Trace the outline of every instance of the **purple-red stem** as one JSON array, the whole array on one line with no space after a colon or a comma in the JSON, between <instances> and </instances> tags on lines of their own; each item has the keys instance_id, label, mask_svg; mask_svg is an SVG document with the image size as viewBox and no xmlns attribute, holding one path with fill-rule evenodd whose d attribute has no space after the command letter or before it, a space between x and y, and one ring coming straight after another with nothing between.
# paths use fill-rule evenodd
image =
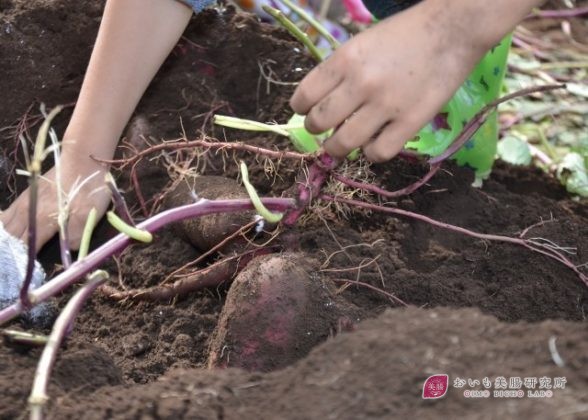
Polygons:
<instances>
[{"instance_id":1,"label":"purple-red stem","mask_svg":"<svg viewBox=\"0 0 588 420\"><path fill-rule=\"evenodd\" d=\"M303 172L304 179L297 181L298 187L297 204L295 208L284 216L283 223L287 226L293 226L311 202L313 198L317 197L326 181L329 172L334 169L339 165L338 161L334 159L326 153L322 153L318 157L316 161L308 168L308 172Z\"/></svg>"},{"instance_id":2,"label":"purple-red stem","mask_svg":"<svg viewBox=\"0 0 588 420\"><path fill-rule=\"evenodd\" d=\"M462 131L450 146L441 154L429 160L430 165L438 164L447 159L457 152L473 135L487 119L497 106L507 101L520 97L535 93L548 91L565 87L563 84L552 84L527 88L504 96L490 103L481 110L467 123Z\"/></svg>"},{"instance_id":3,"label":"purple-red stem","mask_svg":"<svg viewBox=\"0 0 588 420\"><path fill-rule=\"evenodd\" d=\"M536 57L543 60L548 61L550 58L550 56L531 44L523 40L519 37L515 35L512 41L514 46L521 48L530 52Z\"/></svg>"},{"instance_id":4,"label":"purple-red stem","mask_svg":"<svg viewBox=\"0 0 588 420\"><path fill-rule=\"evenodd\" d=\"M20 300L24 308L31 308L31 301L29 297L29 289L33 276L36 259L36 224L37 202L37 191L38 187L37 178L37 173L32 170L29 186L30 190L29 207L28 246L28 257L25 276L23 283L20 290Z\"/></svg>"},{"instance_id":5,"label":"purple-red stem","mask_svg":"<svg viewBox=\"0 0 588 420\"><path fill-rule=\"evenodd\" d=\"M132 239L123 234L119 234L98 248L83 259L72 264L70 268L42 286L28 294L32 304L37 304L55 295L75 283L83 276L96 268L108 258L122 250L131 243ZM247 199L221 200L209 201L211 200L202 199L195 203L171 209L154 216L138 224L137 228L153 232L157 231L164 226L181 220L203 216L216 213L233 213L254 209L251 201ZM296 207L296 200L289 198L265 198L260 201L271 211L283 212ZM0 311L0 326L27 310L20 301Z\"/></svg>"},{"instance_id":6,"label":"purple-red stem","mask_svg":"<svg viewBox=\"0 0 588 420\"><path fill-rule=\"evenodd\" d=\"M113 203L116 214L126 223L131 226L135 226L135 224L127 206L124 198L114 181L110 178L106 183L111 193Z\"/></svg>"},{"instance_id":7,"label":"purple-red stem","mask_svg":"<svg viewBox=\"0 0 588 420\"><path fill-rule=\"evenodd\" d=\"M335 173L331 173L331 176L338 181L350 187L359 189L379 195L388 198L394 198L411 194L425 184L437 173L440 168L441 164L437 164L431 165L429 172L423 177L409 186L399 190L391 192L371 184L355 181Z\"/></svg>"},{"instance_id":8,"label":"purple-red stem","mask_svg":"<svg viewBox=\"0 0 588 420\"><path fill-rule=\"evenodd\" d=\"M556 19L561 18L569 18L578 17L583 15L588 14L588 7L578 7L578 8L558 10L538 10L534 12L527 17L528 19L535 18L552 18Z\"/></svg>"},{"instance_id":9,"label":"purple-red stem","mask_svg":"<svg viewBox=\"0 0 588 420\"><path fill-rule=\"evenodd\" d=\"M59 233L59 238L60 252L63 268L67 270L71 266L72 262L71 252L68 243L68 232L67 219Z\"/></svg>"},{"instance_id":10,"label":"purple-red stem","mask_svg":"<svg viewBox=\"0 0 588 420\"><path fill-rule=\"evenodd\" d=\"M504 242L526 247L532 251L540 253L558 261L566 266L576 273L583 282L588 286L588 276L583 273L568 259L558 251L544 247L535 242L521 238L517 238L499 235L479 233L468 229L442 222L436 220L420 214L396 208L383 206L350 199L339 198L327 195L321 195L320 198L327 201L337 202L374 211L383 212L402 216L414 219L445 229L472 237L484 240Z\"/></svg>"}]
</instances>

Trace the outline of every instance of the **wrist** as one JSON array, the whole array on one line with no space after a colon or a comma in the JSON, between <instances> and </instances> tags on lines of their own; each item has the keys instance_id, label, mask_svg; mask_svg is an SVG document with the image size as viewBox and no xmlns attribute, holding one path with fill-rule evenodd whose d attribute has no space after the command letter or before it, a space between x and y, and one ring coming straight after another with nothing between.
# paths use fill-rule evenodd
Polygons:
<instances>
[{"instance_id":1,"label":"wrist","mask_svg":"<svg viewBox=\"0 0 588 420\"><path fill-rule=\"evenodd\" d=\"M100 160L111 160L114 154L106 151L100 151L92 150L92 148L73 140L64 139L62 143L61 156L61 162L69 167L79 168L85 172L90 171L94 172L98 170L109 171L109 165L105 163L100 162Z\"/></svg>"}]
</instances>

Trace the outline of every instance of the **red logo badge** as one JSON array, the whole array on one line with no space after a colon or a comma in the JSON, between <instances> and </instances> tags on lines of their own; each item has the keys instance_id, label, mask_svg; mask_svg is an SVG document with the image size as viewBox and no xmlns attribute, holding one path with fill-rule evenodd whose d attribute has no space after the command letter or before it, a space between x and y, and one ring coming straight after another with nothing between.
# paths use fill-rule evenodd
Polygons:
<instances>
[{"instance_id":1,"label":"red logo badge","mask_svg":"<svg viewBox=\"0 0 588 420\"><path fill-rule=\"evenodd\" d=\"M439 374L428 377L423 386L422 399L438 399L444 397L448 390L448 385L449 379L447 374Z\"/></svg>"}]
</instances>

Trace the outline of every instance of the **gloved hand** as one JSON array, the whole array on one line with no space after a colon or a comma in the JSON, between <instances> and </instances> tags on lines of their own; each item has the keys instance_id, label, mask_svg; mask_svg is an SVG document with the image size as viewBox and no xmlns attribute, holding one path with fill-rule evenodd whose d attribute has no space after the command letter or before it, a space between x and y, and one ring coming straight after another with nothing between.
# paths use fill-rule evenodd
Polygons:
<instances>
[{"instance_id":1,"label":"gloved hand","mask_svg":"<svg viewBox=\"0 0 588 420\"><path fill-rule=\"evenodd\" d=\"M4 228L3 224L0 221L0 267L2 267L0 271L0 310L18 301L20 290L26 274L26 269L28 260L27 249L23 241L10 235ZM33 323L42 323L48 316L48 307L42 304L36 306L29 311L26 315ZM42 285L45 279L45 273L38 261L35 261L35 266L31 283L29 290L33 290Z\"/></svg>"}]
</instances>

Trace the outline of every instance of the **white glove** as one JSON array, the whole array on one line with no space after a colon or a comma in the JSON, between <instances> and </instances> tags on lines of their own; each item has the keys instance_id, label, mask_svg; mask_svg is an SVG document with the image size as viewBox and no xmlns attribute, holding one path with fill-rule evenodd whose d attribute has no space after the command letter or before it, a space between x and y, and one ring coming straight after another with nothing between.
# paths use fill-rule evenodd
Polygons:
<instances>
[{"instance_id":1,"label":"white glove","mask_svg":"<svg viewBox=\"0 0 588 420\"><path fill-rule=\"evenodd\" d=\"M18 301L20 292L26 273L26 269L28 260L27 247L23 241L9 234L4 228L3 224L0 221L0 310ZM35 323L44 321L48 314L47 305L37 305L29 311L26 315L29 319ZM45 279L45 273L38 261L35 261L33 276L29 289L29 291L33 290L42 285Z\"/></svg>"}]
</instances>

